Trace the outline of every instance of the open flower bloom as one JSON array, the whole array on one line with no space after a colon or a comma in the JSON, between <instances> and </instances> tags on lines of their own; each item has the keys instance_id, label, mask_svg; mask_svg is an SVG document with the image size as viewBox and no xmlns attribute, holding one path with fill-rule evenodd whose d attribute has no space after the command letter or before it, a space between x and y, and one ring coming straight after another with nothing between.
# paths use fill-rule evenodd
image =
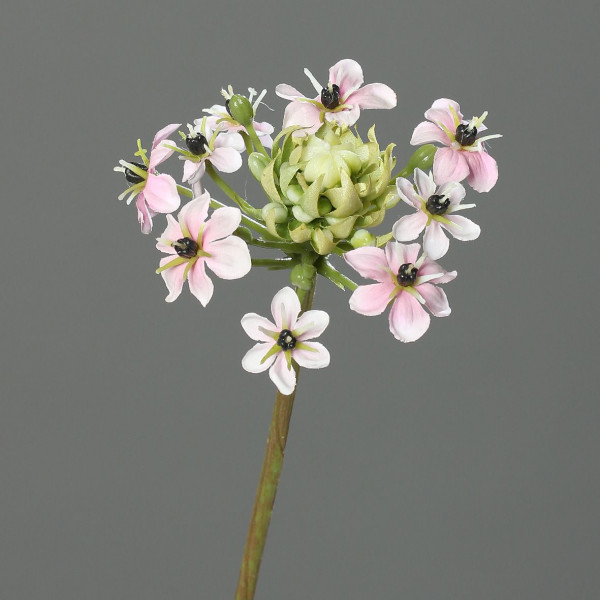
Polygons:
<instances>
[{"instance_id":1,"label":"open flower bloom","mask_svg":"<svg viewBox=\"0 0 600 600\"><path fill-rule=\"evenodd\" d=\"M401 242L415 240L425 228L423 249L431 259L437 260L446 254L450 242L442 230L447 229L457 240L475 240L480 234L480 227L472 221L464 217L452 214L452 213L472 207L476 204L460 204L465 195L465 189L460 183L454 182L446 183L436 189L436 185L432 173L426 174L418 168L414 172L415 190L413 185L408 179L398 178L396 182L397 190L400 197L404 202L416 209L415 213L401 217L395 224L392 231L395 239Z\"/></svg>"},{"instance_id":2,"label":"open flower bloom","mask_svg":"<svg viewBox=\"0 0 600 600\"><path fill-rule=\"evenodd\" d=\"M432 106L424 115L427 120L421 123L415 128L410 143L416 145L431 143L440 143L447 147L436 150L433 166L433 171L436 183L442 184L454 181L461 181L466 177L469 185L479 192L488 192L495 184L498 177L497 163L486 151L484 141L502 136L498 134L477 137L480 132L488 129L482 124L487 115L487 111L479 117L473 117L470 122L464 120L458 103L450 99L442 98L435 101Z\"/></svg>"},{"instance_id":3,"label":"open flower bloom","mask_svg":"<svg viewBox=\"0 0 600 600\"><path fill-rule=\"evenodd\" d=\"M194 127L188 125L189 133L185 140L188 151L180 158L185 158L183 178L184 182L189 181L195 196L199 196L203 191L200 182L206 170L205 162L210 162L219 172L230 173L237 171L242 165L241 153L245 148L243 139L239 133L233 132L227 132L220 127L213 129L208 123L208 117L194 120Z\"/></svg>"},{"instance_id":4,"label":"open flower bloom","mask_svg":"<svg viewBox=\"0 0 600 600\"><path fill-rule=\"evenodd\" d=\"M308 341L321 335L329 323L329 317L326 312L319 310L309 310L299 316L301 309L300 302L292 287L285 287L276 293L271 303L271 311L274 322L255 313L249 313L243 316L241 323L249 337L259 342L247 352L242 361L243 368L252 373L258 373L269 369L269 376L282 394L289 395L294 391L296 384L296 376L292 364L292 360L302 367L311 368L322 368L329 365L330 355L326 348L318 342Z\"/></svg>"},{"instance_id":5,"label":"open flower bloom","mask_svg":"<svg viewBox=\"0 0 600 600\"><path fill-rule=\"evenodd\" d=\"M208 109L202 110L209 115L207 118L207 124L213 131L218 128L227 133L233 133L246 132L246 128L233 118L226 106L216 104ZM252 125L258 136L262 144L267 148L271 148L273 143L271 135L275 128L267 122L252 121ZM267 90L263 90L260 95L256 98L252 107L255 114ZM228 101L233 94L232 86L229 86L227 91L222 89L223 95ZM251 103L257 91L249 87L249 102Z\"/></svg>"},{"instance_id":6,"label":"open flower bloom","mask_svg":"<svg viewBox=\"0 0 600 600\"><path fill-rule=\"evenodd\" d=\"M444 291L436 285L450 281L456 277L456 271L448 272L424 254L418 259L420 244L405 245L397 242L387 242L385 249L373 247L363 247L345 253L344 258L361 276L378 281L374 284L359 286L349 299L350 309L367 316L382 314L389 303L393 302L389 317L390 332L401 342L411 342L420 338L429 327L430 317L422 306L426 306L433 315L439 317L448 316L451 311Z\"/></svg>"},{"instance_id":7,"label":"open flower bloom","mask_svg":"<svg viewBox=\"0 0 600 600\"><path fill-rule=\"evenodd\" d=\"M294 125L304 128L298 134L303 135L313 133L318 129L325 119L350 126L355 124L359 117L361 109L390 109L396 106L397 100L395 92L385 84L377 83L362 86L364 80L361 66L353 59L343 59L329 69L329 80L326 86L322 86L307 68L303 70L309 78L318 94L315 98L306 98L295 88L287 84L279 84L276 88L276 92L280 97L293 101L285 108L283 128Z\"/></svg>"},{"instance_id":8,"label":"open flower bloom","mask_svg":"<svg viewBox=\"0 0 600 600\"><path fill-rule=\"evenodd\" d=\"M152 218L158 213L170 213L178 209L180 205L180 199L175 180L169 174L157 174L156 167L170 157L174 150L165 147L164 142L173 143L167 137L179 128L181 124L170 124L162 129L155 135L151 149L150 158L146 160L145 151L140 150L144 164L123 161L119 160L120 166L113 169L124 173L128 182L133 184L118 197L120 201L127 196L128 205L137 194L136 206L138 213L138 221L141 226L142 233L148 234L152 229Z\"/></svg>"},{"instance_id":9,"label":"open flower bloom","mask_svg":"<svg viewBox=\"0 0 600 600\"><path fill-rule=\"evenodd\" d=\"M233 233L240 223L241 213L238 208L225 207L215 210L207 222L210 199L210 193L206 192L199 197L186 204L179 213L177 222L171 215L167 216L168 225L155 247L169 255L161 259L157 273L161 273L169 291L166 301L171 303L181 294L184 280L188 280L190 291L205 307L211 299L214 287L205 270L206 265L216 275L223 279L237 279L247 274L251 267L251 259L247 244Z\"/></svg>"}]
</instances>

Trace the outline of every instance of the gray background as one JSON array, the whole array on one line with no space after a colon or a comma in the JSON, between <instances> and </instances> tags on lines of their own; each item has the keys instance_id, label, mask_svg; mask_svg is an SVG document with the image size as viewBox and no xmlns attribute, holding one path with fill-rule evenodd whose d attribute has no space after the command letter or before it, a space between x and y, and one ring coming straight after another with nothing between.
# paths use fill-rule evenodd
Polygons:
<instances>
[{"instance_id":1,"label":"gray background","mask_svg":"<svg viewBox=\"0 0 600 600\"><path fill-rule=\"evenodd\" d=\"M331 324L322 339L333 355L329 369L302 373L283 474L259 582L257 599L595 599L600 582L600 506L598 373L598 12L591 2L304 2L262 1L253 4L185 2L24 2L3 4L0 43L2 75L2 364L0 416L0 599L12 600L233 598L275 391L267 376L243 372L239 361L251 343L238 323L245 311L267 314L270 297L287 282L284 274L256 269L239 282L217 281L213 300L205 310L189 293L167 306L152 236L140 235L134 209L116 201L125 183L112 169L119 158L131 158L137 136L148 146L155 131L168 122L190 121L218 99L221 86L269 88L266 102L277 110L260 116L279 125L285 103L273 94L276 83L287 82L308 93L307 66L323 82L332 63L349 56L363 64L366 82L386 82L399 93L397 110L363 112L361 132L375 120L381 145L394 141L399 164L408 159L410 134L435 97L457 98L468 117L487 108L490 131L505 134L490 146L500 166L500 183L487 195L468 194L479 206L468 214L484 229L478 242L454 244L442 263L460 274L447 288L453 316L435 320L420 342L403 346L388 333L386 316L366 318L349 311L347 295L322 279L314 306L331 312ZM242 191L247 177L242 173L233 180ZM249 177L248 193L260 198Z\"/></svg>"}]
</instances>

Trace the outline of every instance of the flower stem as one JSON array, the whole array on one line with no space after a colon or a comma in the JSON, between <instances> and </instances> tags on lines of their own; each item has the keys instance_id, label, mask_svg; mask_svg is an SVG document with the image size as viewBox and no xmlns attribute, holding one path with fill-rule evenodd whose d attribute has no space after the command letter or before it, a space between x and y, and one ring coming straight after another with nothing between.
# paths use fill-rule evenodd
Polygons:
<instances>
[{"instance_id":1,"label":"flower stem","mask_svg":"<svg viewBox=\"0 0 600 600\"><path fill-rule=\"evenodd\" d=\"M258 575L282 467L294 399L297 387L291 395L284 395L278 392L275 401L263 463L245 547L242 562L235 600L253 600L257 583ZM295 289L300 300L302 311L311 310L316 283L316 275L309 290ZM299 367L294 363L297 380L299 373Z\"/></svg>"}]
</instances>

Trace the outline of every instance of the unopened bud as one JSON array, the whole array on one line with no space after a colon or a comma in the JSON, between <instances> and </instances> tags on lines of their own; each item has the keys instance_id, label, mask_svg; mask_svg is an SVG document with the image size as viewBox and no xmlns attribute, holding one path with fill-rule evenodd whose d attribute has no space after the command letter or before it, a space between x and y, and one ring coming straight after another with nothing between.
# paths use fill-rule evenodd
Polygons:
<instances>
[{"instance_id":1,"label":"unopened bud","mask_svg":"<svg viewBox=\"0 0 600 600\"><path fill-rule=\"evenodd\" d=\"M436 151L437 151L437 147L431 144L427 144L418 148L411 157L406 168L411 174L417 167L423 171L431 169Z\"/></svg>"},{"instance_id":2,"label":"unopened bud","mask_svg":"<svg viewBox=\"0 0 600 600\"><path fill-rule=\"evenodd\" d=\"M309 264L298 264L290 271L290 280L292 285L306 291L310 290L312 286L313 280L316 274L316 270L314 266Z\"/></svg>"},{"instance_id":3,"label":"unopened bud","mask_svg":"<svg viewBox=\"0 0 600 600\"><path fill-rule=\"evenodd\" d=\"M248 126L252 124L254 116L254 110L248 98L238 94L234 94L226 101L226 108L231 117L243 126Z\"/></svg>"},{"instance_id":4,"label":"unopened bud","mask_svg":"<svg viewBox=\"0 0 600 600\"><path fill-rule=\"evenodd\" d=\"M355 248L358 248L368 246L374 246L376 242L376 238L370 232L365 229L358 229L354 234L350 240L350 244Z\"/></svg>"}]
</instances>

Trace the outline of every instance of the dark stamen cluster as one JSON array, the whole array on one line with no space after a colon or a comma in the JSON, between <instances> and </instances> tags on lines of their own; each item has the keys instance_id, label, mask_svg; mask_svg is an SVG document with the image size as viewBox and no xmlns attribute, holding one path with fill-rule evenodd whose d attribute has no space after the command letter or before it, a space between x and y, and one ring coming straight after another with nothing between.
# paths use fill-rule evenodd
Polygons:
<instances>
[{"instance_id":1,"label":"dark stamen cluster","mask_svg":"<svg viewBox=\"0 0 600 600\"><path fill-rule=\"evenodd\" d=\"M405 263L400 266L397 277L398 284L403 287L407 287L413 285L416 280L418 272L418 268L412 263Z\"/></svg>"},{"instance_id":2,"label":"dark stamen cluster","mask_svg":"<svg viewBox=\"0 0 600 600\"><path fill-rule=\"evenodd\" d=\"M190 135L186 136L185 142L188 149L191 153L197 156L204 154L206 150L208 144L206 138L203 134L199 133L195 135Z\"/></svg>"},{"instance_id":3,"label":"dark stamen cluster","mask_svg":"<svg viewBox=\"0 0 600 600\"><path fill-rule=\"evenodd\" d=\"M329 109L333 109L340 105L340 91L339 87L335 84L330 84L327 88L322 89L320 98L322 103L325 108Z\"/></svg>"},{"instance_id":4,"label":"dark stamen cluster","mask_svg":"<svg viewBox=\"0 0 600 600\"><path fill-rule=\"evenodd\" d=\"M125 167L124 173L127 181L132 184L136 184L144 181L144 178L139 175L130 169ZM141 169L147 172L148 168L143 164L138 163L134 162L130 163Z\"/></svg>"},{"instance_id":5,"label":"dark stamen cluster","mask_svg":"<svg viewBox=\"0 0 600 600\"><path fill-rule=\"evenodd\" d=\"M442 215L446 213L450 205L450 199L445 197L444 195L432 195L427 199L426 203L426 207L428 212L433 215Z\"/></svg>"},{"instance_id":6,"label":"dark stamen cluster","mask_svg":"<svg viewBox=\"0 0 600 600\"><path fill-rule=\"evenodd\" d=\"M470 129L468 124L462 124L457 127L456 131L455 138L458 143L463 146L471 146L475 142L477 134L477 127L471 127Z\"/></svg>"},{"instance_id":7,"label":"dark stamen cluster","mask_svg":"<svg viewBox=\"0 0 600 600\"><path fill-rule=\"evenodd\" d=\"M277 344L285 351L293 349L296 345L297 340L292 334L291 330L285 329L281 331L277 340Z\"/></svg>"},{"instance_id":8,"label":"dark stamen cluster","mask_svg":"<svg viewBox=\"0 0 600 600\"><path fill-rule=\"evenodd\" d=\"M178 240L172 244L178 256L185 258L192 258L196 256L199 250L199 246L197 242L187 236Z\"/></svg>"}]
</instances>

